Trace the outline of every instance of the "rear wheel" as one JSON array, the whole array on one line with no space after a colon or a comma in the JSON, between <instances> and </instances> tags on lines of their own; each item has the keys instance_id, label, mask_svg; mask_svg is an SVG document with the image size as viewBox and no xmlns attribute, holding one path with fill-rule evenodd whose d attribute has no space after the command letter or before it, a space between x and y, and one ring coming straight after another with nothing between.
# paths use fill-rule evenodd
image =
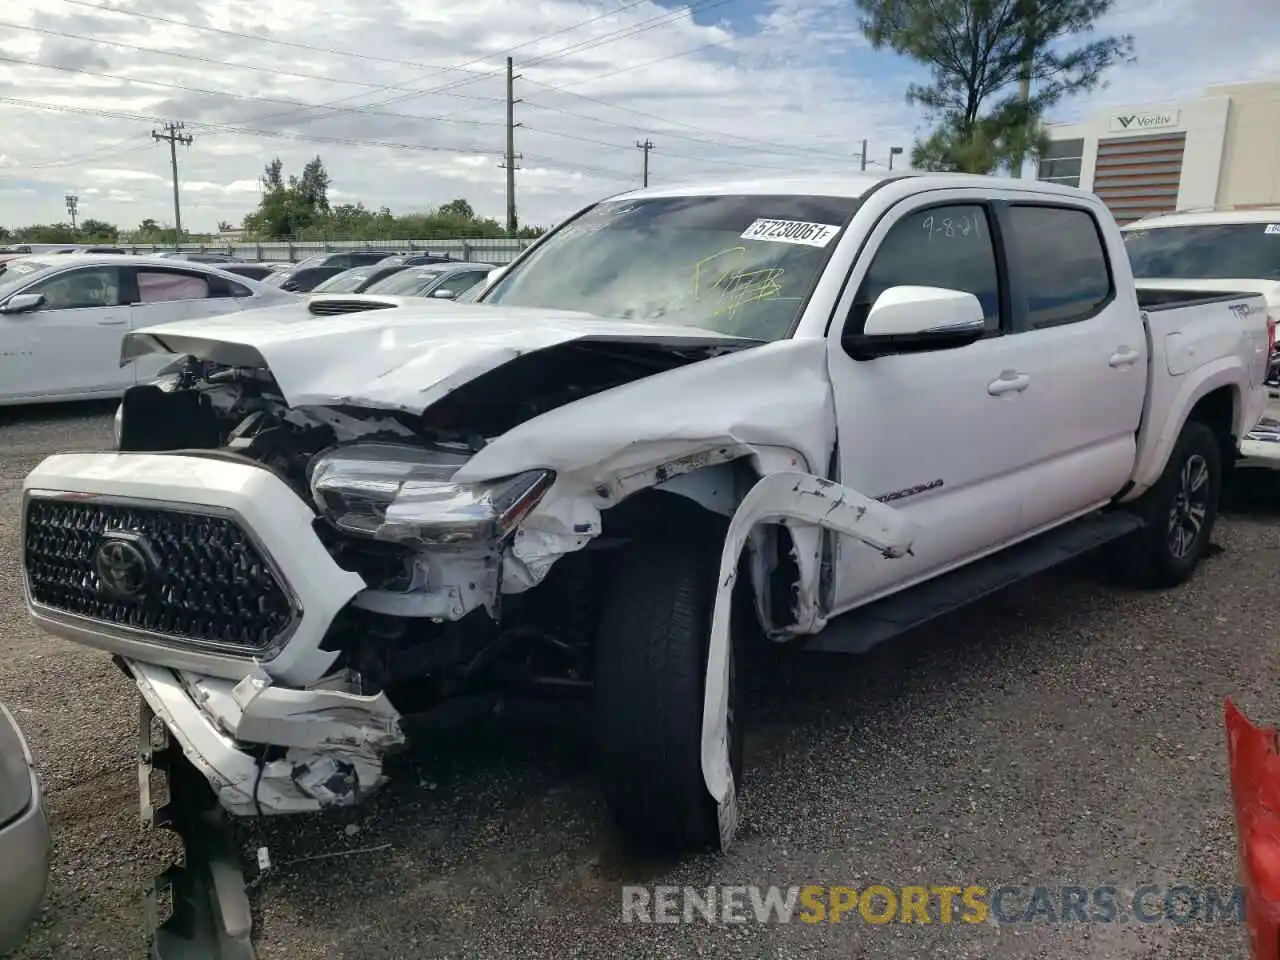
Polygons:
<instances>
[{"instance_id":1,"label":"rear wheel","mask_svg":"<svg viewBox=\"0 0 1280 960\"><path fill-rule=\"evenodd\" d=\"M1126 578L1140 585L1152 587L1169 587L1179 585L1191 575L1208 547L1218 513L1223 479L1222 454L1218 437L1208 425L1192 420L1184 426L1160 480L1135 506L1147 524L1133 539L1122 557L1122 572Z\"/></svg>"},{"instance_id":2,"label":"rear wheel","mask_svg":"<svg viewBox=\"0 0 1280 960\"><path fill-rule=\"evenodd\" d=\"M661 540L643 540L630 546L614 570L605 594L596 651L594 716L600 781L612 816L629 843L636 848L664 852L681 852L710 847L719 837L716 805L705 784L701 764L701 733L708 645L722 537L713 525L710 529L673 531ZM740 679L730 650L729 731L731 762L736 783L741 775Z\"/></svg>"}]
</instances>

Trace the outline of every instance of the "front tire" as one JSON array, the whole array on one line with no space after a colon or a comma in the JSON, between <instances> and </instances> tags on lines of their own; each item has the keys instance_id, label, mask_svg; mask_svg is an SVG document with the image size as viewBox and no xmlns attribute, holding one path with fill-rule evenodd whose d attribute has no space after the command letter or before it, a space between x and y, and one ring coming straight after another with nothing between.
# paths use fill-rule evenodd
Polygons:
<instances>
[{"instance_id":1,"label":"front tire","mask_svg":"<svg viewBox=\"0 0 1280 960\"><path fill-rule=\"evenodd\" d=\"M1218 513L1223 479L1222 453L1217 434L1204 423L1193 420L1185 424L1160 480L1141 500L1139 508L1146 525L1135 537L1125 559L1124 571L1129 579L1141 586L1163 588L1179 585L1191 576L1208 547Z\"/></svg>"},{"instance_id":2,"label":"front tire","mask_svg":"<svg viewBox=\"0 0 1280 960\"><path fill-rule=\"evenodd\" d=\"M701 740L707 654L722 538L717 529L673 530L661 540L640 540L628 548L613 571L606 591L597 641L594 693L594 713L599 779L613 819L631 847L655 852L680 853L703 849L719 841L717 807L705 784L701 766ZM741 769L741 732L739 683L730 644L729 730L731 762L736 783Z\"/></svg>"}]
</instances>

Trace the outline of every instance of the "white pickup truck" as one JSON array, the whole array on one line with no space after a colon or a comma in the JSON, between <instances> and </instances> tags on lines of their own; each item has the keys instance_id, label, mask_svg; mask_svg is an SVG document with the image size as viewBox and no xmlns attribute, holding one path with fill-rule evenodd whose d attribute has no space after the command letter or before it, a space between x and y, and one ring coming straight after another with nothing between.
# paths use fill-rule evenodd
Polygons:
<instances>
[{"instance_id":1,"label":"white pickup truck","mask_svg":"<svg viewBox=\"0 0 1280 960\"><path fill-rule=\"evenodd\" d=\"M1144 218L1121 229L1138 285L1157 284L1166 289L1260 293L1265 299L1271 316L1280 318L1280 204L1198 208ZM1273 356L1266 384L1267 396L1263 419L1241 440L1242 466L1280 467L1280 356Z\"/></svg>"},{"instance_id":2,"label":"white pickup truck","mask_svg":"<svg viewBox=\"0 0 1280 960\"><path fill-rule=\"evenodd\" d=\"M1211 537L1223 474L1259 413L1274 330L1258 295L1136 290L1119 230L1093 195L1048 184L954 174L737 182L633 192L586 208L492 277L475 305L402 307L320 319L286 310L168 325L130 334L124 355L173 354L160 383L132 388L121 405L116 452L50 456L24 482L24 586L31 615L51 633L115 653L180 748L233 815L289 813L357 802L384 779L382 757L403 740L400 720L551 688L591 699L603 788L618 824L637 843L687 848L732 840L742 732L734 651L753 634L830 651L858 651L1068 557L1115 539L1128 574L1151 585L1175 585L1191 574Z\"/></svg>"}]
</instances>

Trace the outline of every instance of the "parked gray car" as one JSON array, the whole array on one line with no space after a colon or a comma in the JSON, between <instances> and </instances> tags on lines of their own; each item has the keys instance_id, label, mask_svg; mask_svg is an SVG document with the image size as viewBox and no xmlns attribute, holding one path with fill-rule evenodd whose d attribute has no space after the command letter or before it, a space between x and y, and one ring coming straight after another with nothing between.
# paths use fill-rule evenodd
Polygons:
<instances>
[{"instance_id":1,"label":"parked gray car","mask_svg":"<svg viewBox=\"0 0 1280 960\"><path fill-rule=\"evenodd\" d=\"M50 832L32 754L12 714L0 703L0 956L6 955L22 942L32 921L39 915L48 882L50 862Z\"/></svg>"}]
</instances>

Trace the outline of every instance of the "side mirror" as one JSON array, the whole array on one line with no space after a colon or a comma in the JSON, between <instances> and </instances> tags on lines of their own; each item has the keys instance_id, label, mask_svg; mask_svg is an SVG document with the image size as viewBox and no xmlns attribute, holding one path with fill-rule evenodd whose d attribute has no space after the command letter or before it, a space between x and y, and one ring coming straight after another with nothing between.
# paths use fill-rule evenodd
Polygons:
<instances>
[{"instance_id":1,"label":"side mirror","mask_svg":"<svg viewBox=\"0 0 1280 960\"><path fill-rule=\"evenodd\" d=\"M898 286L887 289L878 297L868 313L862 333L843 336L842 345L854 359L865 360L887 355L957 348L973 343L982 337L986 326L984 309L977 297L970 293L946 288L919 286Z\"/></svg>"},{"instance_id":2,"label":"side mirror","mask_svg":"<svg viewBox=\"0 0 1280 960\"><path fill-rule=\"evenodd\" d=\"M509 268L509 264L504 266L495 268L487 273L484 282L486 287L493 284L505 274Z\"/></svg>"},{"instance_id":3,"label":"side mirror","mask_svg":"<svg viewBox=\"0 0 1280 960\"><path fill-rule=\"evenodd\" d=\"M438 289L432 292L431 297L439 299L447 299L451 300L456 298L457 292L450 289Z\"/></svg>"},{"instance_id":4,"label":"side mirror","mask_svg":"<svg viewBox=\"0 0 1280 960\"><path fill-rule=\"evenodd\" d=\"M32 311L44 304L46 297L42 294L16 294L0 307L0 313L9 314L17 314Z\"/></svg>"}]
</instances>

